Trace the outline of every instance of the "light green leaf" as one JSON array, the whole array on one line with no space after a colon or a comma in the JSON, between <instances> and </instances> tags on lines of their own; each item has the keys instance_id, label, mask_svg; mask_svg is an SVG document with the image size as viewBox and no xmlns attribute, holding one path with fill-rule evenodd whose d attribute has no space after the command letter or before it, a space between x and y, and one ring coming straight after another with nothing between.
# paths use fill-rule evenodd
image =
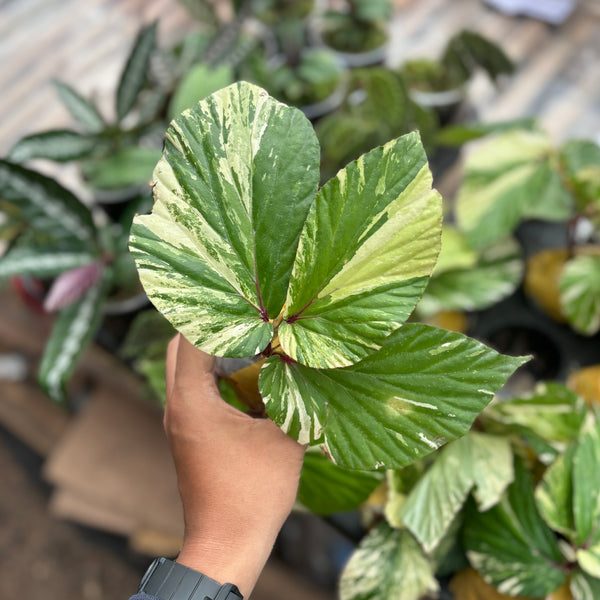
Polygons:
<instances>
[{"instance_id":1,"label":"light green leaf","mask_svg":"<svg viewBox=\"0 0 600 600\"><path fill-rule=\"evenodd\" d=\"M65 271L88 264L97 259L96 255L83 251L76 252L67 250L63 251L55 249L49 251L40 248L15 246L0 258L0 280L17 275L29 275L42 278L54 277Z\"/></svg>"},{"instance_id":2,"label":"light green leaf","mask_svg":"<svg viewBox=\"0 0 600 600\"><path fill-rule=\"evenodd\" d=\"M278 357L271 357L262 368L259 379L259 387L269 415L283 430L302 443L316 443L322 440L336 463L349 468L368 470L405 466L465 433L477 415L489 402L513 370L523 363L523 359L502 356L476 341L459 334L419 324L407 324L390 336L380 351L351 367L325 370L311 369Z\"/></svg>"},{"instance_id":3,"label":"light green leaf","mask_svg":"<svg viewBox=\"0 0 600 600\"><path fill-rule=\"evenodd\" d=\"M95 138L87 136L68 130L53 130L25 137L18 141L9 152L9 159L18 163L33 159L40 158L62 162L66 162L88 156L93 150L98 142Z\"/></svg>"},{"instance_id":4,"label":"light green leaf","mask_svg":"<svg viewBox=\"0 0 600 600\"><path fill-rule=\"evenodd\" d=\"M577 562L583 571L595 578L600 578L600 542L590 547L578 549L576 554Z\"/></svg>"},{"instance_id":5,"label":"light green leaf","mask_svg":"<svg viewBox=\"0 0 600 600\"><path fill-rule=\"evenodd\" d=\"M474 266L447 270L436 276L437 268L418 306L419 314L431 315L443 310L478 310L488 307L513 293L522 279L524 266L519 245L513 240L508 238L483 250Z\"/></svg>"},{"instance_id":6,"label":"light green leaf","mask_svg":"<svg viewBox=\"0 0 600 600\"><path fill-rule=\"evenodd\" d=\"M578 209L592 219L598 225L600 209L600 146L589 140L570 140L562 147L561 152L562 163L575 193Z\"/></svg>"},{"instance_id":7,"label":"light green leaf","mask_svg":"<svg viewBox=\"0 0 600 600\"><path fill-rule=\"evenodd\" d=\"M573 463L573 509L577 539L580 545L590 546L600 542L600 425L588 423L586 429L580 439L574 454Z\"/></svg>"},{"instance_id":8,"label":"light green leaf","mask_svg":"<svg viewBox=\"0 0 600 600\"><path fill-rule=\"evenodd\" d=\"M91 186L97 189L118 189L133 186L149 186L154 168L161 155L160 150L142 147L128 147L117 151L104 158L88 161L83 166L83 172L86 179Z\"/></svg>"},{"instance_id":9,"label":"light green leaf","mask_svg":"<svg viewBox=\"0 0 600 600\"><path fill-rule=\"evenodd\" d=\"M495 137L483 144L467 158L465 179L457 197L456 216L458 225L467 235L474 247L484 247L510 234L523 219L536 217L548 220L562 220L571 217L573 205L571 196L564 186L559 175L554 169L552 160L554 152L551 142L545 134L529 131L513 131Z\"/></svg>"},{"instance_id":10,"label":"light green leaf","mask_svg":"<svg viewBox=\"0 0 600 600\"><path fill-rule=\"evenodd\" d=\"M487 510L499 502L506 488L514 480L513 457L508 438L493 436L471 432L464 437L451 443L442 450L432 466L419 481L407 498L400 512L400 518L421 544L426 552L430 553L439 543L444 536L472 490L481 510Z\"/></svg>"},{"instance_id":11,"label":"light green leaf","mask_svg":"<svg viewBox=\"0 0 600 600\"><path fill-rule=\"evenodd\" d=\"M416 541L407 530L395 530L383 521L365 537L350 559L342 574L340 584L340 600L416 600L428 592L435 594L439 586L434 576L432 567Z\"/></svg>"},{"instance_id":12,"label":"light green leaf","mask_svg":"<svg viewBox=\"0 0 600 600\"><path fill-rule=\"evenodd\" d=\"M69 191L54 180L41 174L4 160L0 160L0 187L3 199L15 205L20 212L22 217L30 221L44 220L49 228L62 230L85 245L89 245L95 236L95 229L89 209L84 205Z\"/></svg>"},{"instance_id":13,"label":"light green leaf","mask_svg":"<svg viewBox=\"0 0 600 600\"><path fill-rule=\"evenodd\" d=\"M572 541L576 538L573 511L573 486L572 477L575 446L573 444L549 466L535 492L535 498L538 509L545 521L551 528L565 536Z\"/></svg>"},{"instance_id":14,"label":"light green leaf","mask_svg":"<svg viewBox=\"0 0 600 600\"><path fill-rule=\"evenodd\" d=\"M344 469L336 465L323 454L319 448L310 448L305 455L298 493L298 499L301 503L315 514L324 515L356 509L364 502L384 478L384 474L371 471L360 471Z\"/></svg>"},{"instance_id":15,"label":"light green leaf","mask_svg":"<svg viewBox=\"0 0 600 600\"><path fill-rule=\"evenodd\" d=\"M62 310L56 318L50 337L46 345L40 368L39 377L40 384L52 399L57 402L65 402L65 384L76 365L77 361L95 334L100 324L102 313L102 306L110 284L110 273L107 269L100 281L86 292L82 299Z\"/></svg>"},{"instance_id":16,"label":"light green leaf","mask_svg":"<svg viewBox=\"0 0 600 600\"><path fill-rule=\"evenodd\" d=\"M600 330L600 256L592 255L580 255L567 262L559 279L560 303L563 313L567 318L573 329L584 335L593 335Z\"/></svg>"},{"instance_id":17,"label":"light green leaf","mask_svg":"<svg viewBox=\"0 0 600 600\"><path fill-rule=\"evenodd\" d=\"M441 197L431 186L432 179L426 156L417 133L411 133L377 148L350 164L320 190L301 235L284 311L284 320L279 329L279 340L285 353L293 359L310 367L331 368L350 365L378 349L389 334L407 319L422 294L439 252L441 225Z\"/></svg>"},{"instance_id":18,"label":"light green leaf","mask_svg":"<svg viewBox=\"0 0 600 600\"><path fill-rule=\"evenodd\" d=\"M182 78L173 96L169 109L170 118L174 118L184 111L218 90L232 83L234 76L231 66L223 65L213 67L203 64L197 64Z\"/></svg>"},{"instance_id":19,"label":"light green leaf","mask_svg":"<svg viewBox=\"0 0 600 600\"><path fill-rule=\"evenodd\" d=\"M600 596L600 579L593 578L580 570L577 570L572 573L570 581L570 590L574 600L597 600Z\"/></svg>"},{"instance_id":20,"label":"light green leaf","mask_svg":"<svg viewBox=\"0 0 600 600\"><path fill-rule=\"evenodd\" d=\"M453 147L460 146L465 143L493 133L508 131L515 129L530 130L536 129L536 119L529 117L506 121L490 123L477 123L450 125L443 128L439 131L436 137L437 143L440 145Z\"/></svg>"},{"instance_id":21,"label":"light green leaf","mask_svg":"<svg viewBox=\"0 0 600 600\"><path fill-rule=\"evenodd\" d=\"M91 102L82 97L79 93L65 83L55 80L54 84L61 100L73 118L82 125L83 125L88 132L93 133L100 133L105 127L105 123L96 106Z\"/></svg>"},{"instance_id":22,"label":"light green leaf","mask_svg":"<svg viewBox=\"0 0 600 600\"><path fill-rule=\"evenodd\" d=\"M159 310L194 344L209 353L224 356L251 356L263 350L274 336L271 320L276 318L283 307L299 237L318 185L319 148L312 126L300 111L277 102L258 87L242 82L215 93L176 119L168 129L164 155L154 172L156 202L152 215L136 218L132 229L131 248L147 293Z\"/></svg>"},{"instance_id":23,"label":"light green leaf","mask_svg":"<svg viewBox=\"0 0 600 600\"><path fill-rule=\"evenodd\" d=\"M553 532L545 524L536 509L531 481L523 466L518 461L515 465L515 481L509 488L501 503L485 513L480 513L474 504L469 505L465 520L463 542L471 565L476 569L503 594L524 596L536 598L543 597L560 587L565 582L565 571L560 567L563 559Z\"/></svg>"},{"instance_id":24,"label":"light green leaf","mask_svg":"<svg viewBox=\"0 0 600 600\"><path fill-rule=\"evenodd\" d=\"M585 401L576 394L561 384L553 382L541 382L536 388L534 392L530 397L496 403L485 415L510 427L523 428L532 432L551 443L569 443L577 438L586 413Z\"/></svg>"},{"instance_id":25,"label":"light green leaf","mask_svg":"<svg viewBox=\"0 0 600 600\"><path fill-rule=\"evenodd\" d=\"M133 107L140 92L143 87L147 77L150 63L150 58L155 46L157 23L156 21L140 29L121 76L116 97L116 106L117 116L119 120L126 116Z\"/></svg>"},{"instance_id":26,"label":"light green leaf","mask_svg":"<svg viewBox=\"0 0 600 600\"><path fill-rule=\"evenodd\" d=\"M453 226L444 224L442 229L441 242L441 249L433 273L432 277L439 276L445 272L460 269L468 269L474 267L477 263L478 255L469 244L464 234Z\"/></svg>"}]
</instances>

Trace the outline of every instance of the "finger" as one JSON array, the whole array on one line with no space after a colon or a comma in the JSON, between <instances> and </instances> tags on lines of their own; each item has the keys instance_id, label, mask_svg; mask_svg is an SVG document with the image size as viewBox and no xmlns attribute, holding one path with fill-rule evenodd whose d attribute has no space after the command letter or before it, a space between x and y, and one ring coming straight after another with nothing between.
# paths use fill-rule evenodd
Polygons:
<instances>
[{"instance_id":1,"label":"finger","mask_svg":"<svg viewBox=\"0 0 600 600\"><path fill-rule=\"evenodd\" d=\"M187 389L200 389L213 392L217 390L213 370L214 370L215 358L194 347L190 342L180 335L177 351L175 371L175 376L178 386Z\"/></svg>"},{"instance_id":2,"label":"finger","mask_svg":"<svg viewBox=\"0 0 600 600\"><path fill-rule=\"evenodd\" d=\"M176 364L179 342L180 344L181 334L177 333L170 341L167 348L166 355L165 376L167 397L171 396L175 378Z\"/></svg>"}]
</instances>

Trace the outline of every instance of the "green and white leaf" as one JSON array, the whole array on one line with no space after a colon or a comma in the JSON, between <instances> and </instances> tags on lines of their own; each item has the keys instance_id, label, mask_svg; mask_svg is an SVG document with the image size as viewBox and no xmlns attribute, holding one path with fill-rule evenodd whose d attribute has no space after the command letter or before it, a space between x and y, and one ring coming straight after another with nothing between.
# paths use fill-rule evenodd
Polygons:
<instances>
[{"instance_id":1,"label":"green and white leaf","mask_svg":"<svg viewBox=\"0 0 600 600\"><path fill-rule=\"evenodd\" d=\"M587 412L585 401L579 396L561 384L554 382L541 382L531 396L497 403L486 412L486 416L496 420L510 427L529 430L548 442L562 450L569 443L577 439Z\"/></svg>"},{"instance_id":2,"label":"green and white leaf","mask_svg":"<svg viewBox=\"0 0 600 600\"><path fill-rule=\"evenodd\" d=\"M428 554L436 548L448 530L472 490L481 511L487 510L499 502L505 490L514 479L513 456L508 438L470 432L466 436L447 445L441 452L431 467L424 475L410 493L400 511L401 520L417 539Z\"/></svg>"},{"instance_id":3,"label":"green and white leaf","mask_svg":"<svg viewBox=\"0 0 600 600\"><path fill-rule=\"evenodd\" d=\"M360 471L344 469L336 465L323 454L319 448L313 447L306 452L298 491L298 500L313 513L321 515L326 515L338 512L354 510L364 502L385 477L383 473L368 471Z\"/></svg>"},{"instance_id":4,"label":"green and white leaf","mask_svg":"<svg viewBox=\"0 0 600 600\"><path fill-rule=\"evenodd\" d=\"M531 481L523 466L518 461L515 465L515 480L500 503L489 511L481 513L472 502L469 506L466 514L463 538L464 545L471 565L482 574L487 581L497 587L499 593L537 598L544 597L561 586L565 580L565 572L561 564L563 559L554 534L546 525L536 509Z\"/></svg>"},{"instance_id":5,"label":"green and white leaf","mask_svg":"<svg viewBox=\"0 0 600 600\"><path fill-rule=\"evenodd\" d=\"M538 509L545 522L554 530L561 533L570 540L574 541L576 537L573 510L573 458L576 445L572 445L549 466L535 492L535 498Z\"/></svg>"},{"instance_id":6,"label":"green and white leaf","mask_svg":"<svg viewBox=\"0 0 600 600\"><path fill-rule=\"evenodd\" d=\"M407 530L398 530L391 528L386 522L382 522L364 538L343 571L340 582L340 600L417 600L427 593L436 594L439 586L434 576L433 569L417 542Z\"/></svg>"},{"instance_id":7,"label":"green and white leaf","mask_svg":"<svg viewBox=\"0 0 600 600\"><path fill-rule=\"evenodd\" d=\"M40 368L39 377L40 384L52 399L57 402L65 402L65 384L74 369L79 358L96 333L101 321L103 303L110 285L110 272L106 269L100 281L86 292L82 299L62 310L56 318L50 337L46 345Z\"/></svg>"},{"instance_id":8,"label":"green and white leaf","mask_svg":"<svg viewBox=\"0 0 600 600\"><path fill-rule=\"evenodd\" d=\"M17 275L28 275L41 278L49 278L54 277L65 271L88 264L97 259L92 253L84 251L75 252L66 250L62 251L55 249L48 251L38 247L27 247L15 246L0 258L0 280Z\"/></svg>"},{"instance_id":9,"label":"green and white leaf","mask_svg":"<svg viewBox=\"0 0 600 600\"><path fill-rule=\"evenodd\" d=\"M54 84L57 90L59 97L73 118L82 125L83 125L88 132L93 133L98 133L105 129L105 122L95 105L91 102L82 97L79 93L65 83L55 80Z\"/></svg>"},{"instance_id":10,"label":"green and white leaf","mask_svg":"<svg viewBox=\"0 0 600 600\"><path fill-rule=\"evenodd\" d=\"M497 136L482 144L467 158L465 179L457 197L456 216L458 225L467 235L474 247L484 247L511 234L522 219L536 217L548 220L564 220L572 216L573 200L561 181L561 177L553 167L554 150L548 135L532 131L514 131Z\"/></svg>"},{"instance_id":11,"label":"green and white leaf","mask_svg":"<svg viewBox=\"0 0 600 600\"><path fill-rule=\"evenodd\" d=\"M499 301L513 293L522 279L524 267L519 245L511 238L507 238L481 251L475 265L465 265L460 268L449 269L437 274L437 268L418 306L419 312L425 316L434 314L443 310L477 310L485 308Z\"/></svg>"},{"instance_id":12,"label":"green and white leaf","mask_svg":"<svg viewBox=\"0 0 600 600\"><path fill-rule=\"evenodd\" d=\"M600 579L593 578L580 570L576 570L571 575L569 587L574 600L597 600L600 596Z\"/></svg>"},{"instance_id":13,"label":"green and white leaf","mask_svg":"<svg viewBox=\"0 0 600 600\"><path fill-rule=\"evenodd\" d=\"M595 544L595 545L585 548L578 549L576 554L577 562L583 571L595 578L600 578L600 543Z\"/></svg>"},{"instance_id":14,"label":"green and white leaf","mask_svg":"<svg viewBox=\"0 0 600 600\"><path fill-rule=\"evenodd\" d=\"M585 429L579 440L573 459L573 508L575 528L579 545L589 547L600 543L600 425L591 420L586 423Z\"/></svg>"},{"instance_id":15,"label":"green and white leaf","mask_svg":"<svg viewBox=\"0 0 600 600\"><path fill-rule=\"evenodd\" d=\"M411 133L372 150L350 164L320 190L308 216L300 240L278 337L283 351L294 360L311 367L330 368L351 365L380 348L385 338L409 317L424 290L439 252L441 225L441 197L431 188L432 178L418 133Z\"/></svg>"},{"instance_id":16,"label":"green and white leaf","mask_svg":"<svg viewBox=\"0 0 600 600\"><path fill-rule=\"evenodd\" d=\"M89 209L82 203L69 191L53 179L5 160L0 160L0 187L3 199L17 207L22 218L30 222L43 222L47 228L63 232L85 245L92 245L95 237L95 229Z\"/></svg>"},{"instance_id":17,"label":"green and white leaf","mask_svg":"<svg viewBox=\"0 0 600 600\"><path fill-rule=\"evenodd\" d=\"M83 173L90 186L97 189L106 190L119 189L134 186L143 186L148 189L151 181L153 169L162 155L159 149L140 147L127 147L113 153L109 156L88 161L83 164Z\"/></svg>"},{"instance_id":18,"label":"green and white leaf","mask_svg":"<svg viewBox=\"0 0 600 600\"><path fill-rule=\"evenodd\" d=\"M62 162L83 158L91 154L98 142L96 138L78 133L70 130L53 130L24 137L15 144L10 151L8 158L13 161L18 163L37 158L47 159Z\"/></svg>"},{"instance_id":19,"label":"green and white leaf","mask_svg":"<svg viewBox=\"0 0 600 600\"><path fill-rule=\"evenodd\" d=\"M476 416L489 402L511 373L523 363L525 359L502 356L476 341L459 334L419 324L406 324L390 336L379 352L350 367L324 370L313 369L275 357L268 359L260 372L259 387L269 416L287 433L302 443L313 444L323 442L335 462L348 468L367 470L403 467L466 433Z\"/></svg>"},{"instance_id":20,"label":"green and white leaf","mask_svg":"<svg viewBox=\"0 0 600 600\"><path fill-rule=\"evenodd\" d=\"M140 29L132 49L122 73L116 95L116 108L117 116L119 120L123 119L130 111L133 107L147 79L150 63L150 59L155 46L157 23L156 21Z\"/></svg>"},{"instance_id":21,"label":"green and white leaf","mask_svg":"<svg viewBox=\"0 0 600 600\"><path fill-rule=\"evenodd\" d=\"M299 237L318 185L319 148L312 126L300 111L277 102L257 86L242 82L219 91L185 112L172 123L167 133L164 155L154 172L156 202L152 215L135 218L130 246L147 293L157 308L194 344L209 353L224 356L251 356L263 350L274 336L271 321L278 316L284 304Z\"/></svg>"},{"instance_id":22,"label":"green and white leaf","mask_svg":"<svg viewBox=\"0 0 600 600\"><path fill-rule=\"evenodd\" d=\"M600 256L594 255L580 255L567 262L559 280L560 303L562 311L575 331L584 335L593 335L600 330Z\"/></svg>"}]
</instances>

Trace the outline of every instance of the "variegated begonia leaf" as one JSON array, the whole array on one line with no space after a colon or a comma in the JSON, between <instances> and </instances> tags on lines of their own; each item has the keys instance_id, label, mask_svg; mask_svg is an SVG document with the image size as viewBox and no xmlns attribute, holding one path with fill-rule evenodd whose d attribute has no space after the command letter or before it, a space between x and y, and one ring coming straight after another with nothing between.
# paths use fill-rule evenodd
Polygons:
<instances>
[{"instance_id":1,"label":"variegated begonia leaf","mask_svg":"<svg viewBox=\"0 0 600 600\"><path fill-rule=\"evenodd\" d=\"M432 564L424 554L418 543L406 529L402 530L393 529L385 522L380 522L361 542L357 549L351 557L342 574L340 584L340 600L417 600L428 592L434 594L438 591L439 585L434 576Z\"/></svg>"},{"instance_id":2,"label":"variegated begonia leaf","mask_svg":"<svg viewBox=\"0 0 600 600\"><path fill-rule=\"evenodd\" d=\"M220 90L177 118L168 130L164 155L154 172L156 203L152 214L135 219L130 246L148 295L160 311L194 344L209 353L224 356L249 356L262 352L278 333L280 348L295 361L316 368L348 366L380 348L386 337L409 317L426 284L438 254L441 223L441 197L431 187L431 176L418 134L410 134L373 150L349 165L317 193L319 150L313 128L298 110L280 104L255 85L241 82Z\"/></svg>"},{"instance_id":3,"label":"variegated begonia leaf","mask_svg":"<svg viewBox=\"0 0 600 600\"><path fill-rule=\"evenodd\" d=\"M573 328L578 332L584 335L593 335L600 330L600 255L580 255L567 262L559 280L560 302L562 311Z\"/></svg>"},{"instance_id":4,"label":"variegated begonia leaf","mask_svg":"<svg viewBox=\"0 0 600 600\"><path fill-rule=\"evenodd\" d=\"M365 154L341 171L320 190L308 216L299 244L278 337L283 351L294 360L311 367L330 368L350 365L378 349L389 334L403 323L413 310L427 283L439 252L441 228L441 197L431 188L432 178L418 134L412 133L392 141Z\"/></svg>"},{"instance_id":5,"label":"variegated begonia leaf","mask_svg":"<svg viewBox=\"0 0 600 600\"><path fill-rule=\"evenodd\" d=\"M167 131L164 153L154 172L155 205L152 214L135 218L130 245L145 289L155 305L187 339L207 352L222 356L252 356L264 350L273 337L272 320L278 316L284 304L299 237L317 189L319 174L319 146L311 124L299 110L279 103L257 86L241 82L218 91L175 119Z\"/></svg>"},{"instance_id":6,"label":"variegated begonia leaf","mask_svg":"<svg viewBox=\"0 0 600 600\"><path fill-rule=\"evenodd\" d=\"M467 235L474 247L484 247L509 235L523 219L536 217L548 220L561 220L570 218L575 202L565 187L555 166L557 153L548 135L535 131L512 131L494 137L481 144L467 159L465 178L457 197L456 210L457 224Z\"/></svg>"},{"instance_id":7,"label":"variegated begonia leaf","mask_svg":"<svg viewBox=\"0 0 600 600\"><path fill-rule=\"evenodd\" d=\"M267 360L260 373L259 386L269 416L287 433L302 443L313 444L323 442L334 462L348 468L371 470L405 466L466 433L476 416L490 401L512 371L523 363L525 359L502 356L480 343L460 334L420 324L406 324L388 338L380 351L347 368L335 369L312 369L296 363L285 357L274 356Z\"/></svg>"}]
</instances>

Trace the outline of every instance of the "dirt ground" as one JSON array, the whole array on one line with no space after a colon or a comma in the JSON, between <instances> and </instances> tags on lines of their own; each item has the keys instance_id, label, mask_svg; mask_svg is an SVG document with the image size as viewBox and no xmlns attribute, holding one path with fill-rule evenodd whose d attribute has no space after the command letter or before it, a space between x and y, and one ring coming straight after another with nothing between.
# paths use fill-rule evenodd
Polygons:
<instances>
[{"instance_id":1,"label":"dirt ground","mask_svg":"<svg viewBox=\"0 0 600 600\"><path fill-rule=\"evenodd\" d=\"M125 600L135 592L149 559L132 555L123 539L86 529L64 521L59 521L48 514L47 505L51 490L40 478L41 459L0 427L0 599L20 600Z\"/></svg>"}]
</instances>

